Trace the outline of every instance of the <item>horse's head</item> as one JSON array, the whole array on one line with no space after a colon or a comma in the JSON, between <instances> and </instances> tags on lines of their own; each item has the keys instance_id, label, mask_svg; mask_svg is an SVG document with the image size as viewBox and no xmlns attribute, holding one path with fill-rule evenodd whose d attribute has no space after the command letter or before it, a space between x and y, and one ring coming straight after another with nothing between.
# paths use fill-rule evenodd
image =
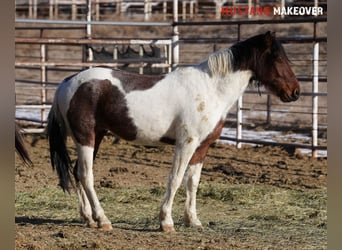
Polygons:
<instances>
[{"instance_id":1,"label":"horse's head","mask_svg":"<svg viewBox=\"0 0 342 250\"><path fill-rule=\"evenodd\" d=\"M295 101L299 98L300 94L300 86L297 80L295 75L290 66L289 61L286 55L285 51L280 42L276 40L275 35L269 31L264 34L257 37L260 39L257 48L255 62L255 76L258 81L265 86L265 88L280 98L284 102L288 102Z\"/></svg>"}]
</instances>

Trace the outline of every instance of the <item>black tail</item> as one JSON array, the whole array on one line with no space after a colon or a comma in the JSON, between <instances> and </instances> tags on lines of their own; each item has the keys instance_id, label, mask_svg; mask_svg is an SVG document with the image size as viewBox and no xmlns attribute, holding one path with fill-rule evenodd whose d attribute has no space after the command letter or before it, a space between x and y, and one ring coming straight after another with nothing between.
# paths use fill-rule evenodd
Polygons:
<instances>
[{"instance_id":1,"label":"black tail","mask_svg":"<svg viewBox=\"0 0 342 250\"><path fill-rule=\"evenodd\" d=\"M25 147L24 142L22 136L20 132L20 129L18 125L16 123L15 126L15 148L17 152L25 164L25 165L30 166L34 165L33 164L30 158L27 150Z\"/></svg>"},{"instance_id":2,"label":"black tail","mask_svg":"<svg viewBox=\"0 0 342 250\"><path fill-rule=\"evenodd\" d=\"M50 158L51 164L53 169L57 171L62 189L69 192L70 186L74 186L73 182L71 177L73 170L70 158L67 150L66 143L67 136L66 131L66 127L64 122L60 114L56 103L54 103L50 111L48 118L47 132L47 136L49 141L50 149Z\"/></svg>"}]
</instances>

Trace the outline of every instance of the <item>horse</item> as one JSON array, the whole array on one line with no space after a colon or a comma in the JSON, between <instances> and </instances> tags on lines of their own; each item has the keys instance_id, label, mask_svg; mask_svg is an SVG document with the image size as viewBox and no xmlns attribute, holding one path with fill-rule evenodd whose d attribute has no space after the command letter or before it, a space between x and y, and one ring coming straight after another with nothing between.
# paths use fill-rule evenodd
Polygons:
<instances>
[{"instance_id":1,"label":"horse","mask_svg":"<svg viewBox=\"0 0 342 250\"><path fill-rule=\"evenodd\" d=\"M109 131L125 140L146 145L173 144L175 147L171 170L168 176L167 187L159 213L160 227L162 231L175 231L174 223L171 215L174 197L183 179L186 190L184 220L185 226L202 227L196 211L196 195L203 163L210 145L219 137L228 111L251 82L257 81L283 102L296 101L300 95L300 87L283 47L273 32L269 31L236 43L229 47L213 53L205 60L196 65L177 69L165 75L140 75L119 70L97 67L84 70L63 80L57 88L48 118L47 137L49 141L51 166L58 173L61 189L70 192L70 188L76 189L79 201L79 210L81 217L89 227L97 227L104 230L112 230L112 224L105 214L94 188L93 163L104 135ZM76 145L77 161L73 167L66 145L66 137L70 135Z\"/></svg>"},{"instance_id":2,"label":"horse","mask_svg":"<svg viewBox=\"0 0 342 250\"><path fill-rule=\"evenodd\" d=\"M21 133L20 128L16 123L15 126L15 147L16 151L19 155L23 162L26 166L32 166L33 164L30 158L27 150L25 146L23 138Z\"/></svg>"}]
</instances>

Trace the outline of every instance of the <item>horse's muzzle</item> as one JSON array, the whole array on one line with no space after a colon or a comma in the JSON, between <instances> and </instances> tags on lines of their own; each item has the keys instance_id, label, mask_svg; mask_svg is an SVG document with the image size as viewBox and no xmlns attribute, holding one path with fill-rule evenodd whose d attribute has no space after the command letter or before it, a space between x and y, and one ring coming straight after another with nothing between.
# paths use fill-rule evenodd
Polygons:
<instances>
[{"instance_id":1,"label":"horse's muzzle","mask_svg":"<svg viewBox=\"0 0 342 250\"><path fill-rule=\"evenodd\" d=\"M287 102L292 102L298 100L298 99L300 96L300 91L299 89L295 89L292 93L293 94L289 95L285 92L279 95L279 98L282 100L280 101Z\"/></svg>"},{"instance_id":2,"label":"horse's muzzle","mask_svg":"<svg viewBox=\"0 0 342 250\"><path fill-rule=\"evenodd\" d=\"M300 96L300 90L299 89L295 89L292 93L291 97L291 101L296 101Z\"/></svg>"}]
</instances>

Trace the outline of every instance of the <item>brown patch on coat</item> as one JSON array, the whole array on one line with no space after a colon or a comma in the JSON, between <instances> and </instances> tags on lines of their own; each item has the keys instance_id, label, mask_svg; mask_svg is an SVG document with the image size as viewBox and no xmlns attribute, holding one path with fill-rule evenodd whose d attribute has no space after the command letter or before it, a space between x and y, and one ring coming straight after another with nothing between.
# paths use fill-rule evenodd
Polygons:
<instances>
[{"instance_id":1,"label":"brown patch on coat","mask_svg":"<svg viewBox=\"0 0 342 250\"><path fill-rule=\"evenodd\" d=\"M70 101L69 108L67 115L70 127L78 143L85 145L94 147L95 142L97 135L102 133L106 130L110 130L116 135L126 140L132 140L136 139L137 129L132 119L129 117L127 104L123 93L108 80L98 80L94 79L84 83L79 87Z\"/></svg>"},{"instance_id":2,"label":"brown patch on coat","mask_svg":"<svg viewBox=\"0 0 342 250\"><path fill-rule=\"evenodd\" d=\"M112 72L112 76L115 78L119 79L125 92L127 93L132 91L145 90L152 88L155 84L162 80L166 76L165 74L161 75L145 75L137 74L120 70L113 69Z\"/></svg>"},{"instance_id":3,"label":"brown patch on coat","mask_svg":"<svg viewBox=\"0 0 342 250\"><path fill-rule=\"evenodd\" d=\"M197 164L203 162L207 154L209 147L220 135L224 124L224 120L220 120L214 129L209 135L201 144L196 150L189 162L190 165Z\"/></svg>"}]
</instances>

